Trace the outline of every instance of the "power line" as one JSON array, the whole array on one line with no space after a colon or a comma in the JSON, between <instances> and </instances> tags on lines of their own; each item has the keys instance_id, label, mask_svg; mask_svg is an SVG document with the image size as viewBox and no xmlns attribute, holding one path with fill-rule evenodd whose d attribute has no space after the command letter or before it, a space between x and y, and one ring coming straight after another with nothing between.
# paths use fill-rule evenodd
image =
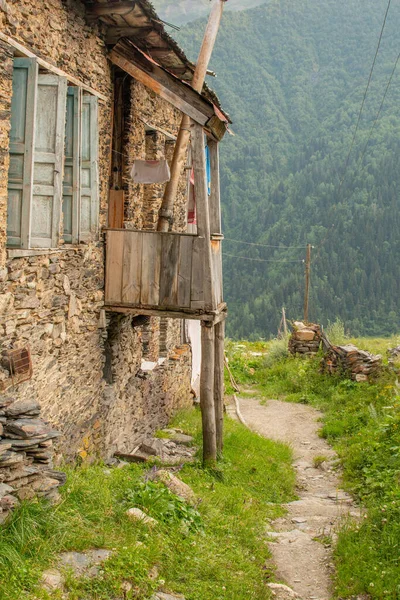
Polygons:
<instances>
[{"instance_id":1,"label":"power line","mask_svg":"<svg viewBox=\"0 0 400 600\"><path fill-rule=\"evenodd\" d=\"M355 141L357 133L359 128L361 117L365 103L367 95L371 81L382 39L384 30L385 28L388 14L391 4L391 0L388 0L388 4L386 10L383 23L381 29L377 47L367 83L360 109L356 126L353 136L349 151L345 160L343 176L339 186L338 194L344 181L350 157Z\"/></svg>"},{"instance_id":2,"label":"power line","mask_svg":"<svg viewBox=\"0 0 400 600\"><path fill-rule=\"evenodd\" d=\"M306 246L286 246L282 245L280 246L264 244L256 243L252 243L241 240L231 239L233 238L228 238L224 236L224 240L232 242L244 244L252 246L265 247L279 249L305 249L308 247Z\"/></svg>"},{"instance_id":3,"label":"power line","mask_svg":"<svg viewBox=\"0 0 400 600\"><path fill-rule=\"evenodd\" d=\"M391 84L397 68L400 58L400 52L397 56L395 63L388 81L385 90L381 103L369 132L368 137L366 142L361 156L357 164L357 168L361 167L360 171L365 168L362 164L365 157L368 145L381 113ZM334 223L327 231L323 239L319 245L319 250L317 254L316 258L314 262L318 261L321 251L322 247L325 243L328 237L330 231L335 227ZM344 176L340 184L342 185L344 178ZM333 209L336 210L336 204Z\"/></svg>"},{"instance_id":4,"label":"power line","mask_svg":"<svg viewBox=\"0 0 400 600\"><path fill-rule=\"evenodd\" d=\"M258 262L280 263L300 263L298 262L305 263L304 259L290 260L285 260L267 259L263 259L246 257L238 255L234 255L223 252L223 257L229 257Z\"/></svg>"},{"instance_id":5,"label":"power line","mask_svg":"<svg viewBox=\"0 0 400 600\"><path fill-rule=\"evenodd\" d=\"M392 71L385 90L380 106L374 121L369 132L366 144L365 144L363 152L359 161L359 164L362 164L364 158L367 150L368 145L375 127L382 111L384 103L395 73L398 63L400 59L400 53L399 53L396 60Z\"/></svg>"}]
</instances>

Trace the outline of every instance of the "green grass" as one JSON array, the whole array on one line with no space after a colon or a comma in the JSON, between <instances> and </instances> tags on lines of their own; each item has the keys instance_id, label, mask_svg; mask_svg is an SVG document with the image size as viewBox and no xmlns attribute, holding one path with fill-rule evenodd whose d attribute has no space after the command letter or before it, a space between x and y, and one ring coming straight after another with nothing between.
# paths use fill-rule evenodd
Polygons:
<instances>
[{"instance_id":1,"label":"green grass","mask_svg":"<svg viewBox=\"0 0 400 600\"><path fill-rule=\"evenodd\" d=\"M166 591L184 594L187 600L213 600L217 599L242 600L271 598L264 583L273 575L266 561L269 555L265 540L265 528L268 520L281 514L280 504L293 498L294 475L291 466L291 453L287 446L271 442L249 431L239 424L227 419L224 458L217 471L205 471L199 463L184 466L179 476L193 488L199 500L197 507L189 508L163 489L162 484L144 484L145 466L132 465L119 469L106 469L101 465L68 469L68 481L63 490L63 502L55 508L39 502L25 503L18 508L9 523L0 530L0 600L38 600L61 599L61 593L48 594L37 587L42 571L54 565L59 552L67 550L81 551L97 547L112 549L115 553L105 564L99 576L92 580L68 578L69 600L109 600L123 597L121 583L128 580L134 588L125 597L143 599L150 598L152 591L161 587ZM172 424L200 439L200 418L197 410L180 414ZM154 528L128 521L124 511L135 504L142 507L160 523ZM148 575L155 566L159 575L153 581Z\"/></svg>"},{"instance_id":2,"label":"green grass","mask_svg":"<svg viewBox=\"0 0 400 600\"><path fill-rule=\"evenodd\" d=\"M271 363L261 358L250 377L257 392L264 398L279 398L288 401L310 404L322 410L324 414L321 433L337 450L343 466L343 484L367 511L367 516L360 524L350 523L341 531L335 553L336 565L336 598L349 598L359 594L368 594L371 599L381 600L385 598L396 600L400 599L400 397L395 374L387 370L373 383L355 383L349 380L323 375L319 371L321 356L312 359L288 358ZM349 340L360 348L385 355L387 349L400 343L398 338L372 340L365 338ZM234 374L242 384L248 384L248 355L246 352L238 369L235 364L241 360L236 354L234 361Z\"/></svg>"}]
</instances>

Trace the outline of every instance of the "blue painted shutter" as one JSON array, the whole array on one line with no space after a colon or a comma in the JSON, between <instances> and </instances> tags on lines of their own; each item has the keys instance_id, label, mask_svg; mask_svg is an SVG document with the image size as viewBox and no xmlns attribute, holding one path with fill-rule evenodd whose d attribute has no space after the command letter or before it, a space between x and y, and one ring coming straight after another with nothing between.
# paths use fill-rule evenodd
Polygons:
<instances>
[{"instance_id":1,"label":"blue painted shutter","mask_svg":"<svg viewBox=\"0 0 400 600\"><path fill-rule=\"evenodd\" d=\"M36 59L16 58L14 62L13 79L13 92L11 108L10 159L8 178L8 188L7 233L9 246L26 248L30 248L30 226L31 204L33 177L33 146L36 110L36 90L38 74L38 68Z\"/></svg>"},{"instance_id":2,"label":"blue painted shutter","mask_svg":"<svg viewBox=\"0 0 400 600\"><path fill-rule=\"evenodd\" d=\"M80 88L70 86L67 92L67 100L65 138L64 178L63 183L63 234L65 243L77 243L79 239L80 188L80 171L79 167L80 161L80 134L81 112L81 92Z\"/></svg>"},{"instance_id":3,"label":"blue painted shutter","mask_svg":"<svg viewBox=\"0 0 400 600\"><path fill-rule=\"evenodd\" d=\"M82 100L81 131L81 150L80 187L80 232L79 239L82 241L88 241L94 239L98 228L99 197L98 188L98 100L95 96L84 94Z\"/></svg>"}]
</instances>

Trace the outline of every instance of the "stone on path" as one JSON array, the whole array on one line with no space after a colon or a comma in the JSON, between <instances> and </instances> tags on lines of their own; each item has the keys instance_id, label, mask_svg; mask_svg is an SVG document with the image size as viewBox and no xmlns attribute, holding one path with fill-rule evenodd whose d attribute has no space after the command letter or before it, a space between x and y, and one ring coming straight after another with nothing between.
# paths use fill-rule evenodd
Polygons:
<instances>
[{"instance_id":1,"label":"stone on path","mask_svg":"<svg viewBox=\"0 0 400 600\"><path fill-rule=\"evenodd\" d=\"M140 509L136 507L134 507L127 510L126 514L130 520L137 521L153 526L157 524L157 521L148 515Z\"/></svg>"},{"instance_id":2,"label":"stone on path","mask_svg":"<svg viewBox=\"0 0 400 600\"><path fill-rule=\"evenodd\" d=\"M178 595L160 592L156 592L151 598L151 600L185 600L184 596L182 595Z\"/></svg>"},{"instance_id":3,"label":"stone on path","mask_svg":"<svg viewBox=\"0 0 400 600\"><path fill-rule=\"evenodd\" d=\"M64 579L61 573L57 569L53 568L47 570L42 574L41 581L42 586L45 590L49 592L64 588L63 587Z\"/></svg>"},{"instance_id":4,"label":"stone on path","mask_svg":"<svg viewBox=\"0 0 400 600\"><path fill-rule=\"evenodd\" d=\"M272 592L273 597L279 600L289 600L296 599L301 600L299 595L292 589L286 585L274 583L268 583L267 586Z\"/></svg>"},{"instance_id":5,"label":"stone on path","mask_svg":"<svg viewBox=\"0 0 400 600\"><path fill-rule=\"evenodd\" d=\"M153 479L160 481L166 485L171 492L182 498L187 502L193 502L195 499L195 495L192 489L187 484L182 481L177 477L168 471L163 469L156 472Z\"/></svg>"}]
</instances>

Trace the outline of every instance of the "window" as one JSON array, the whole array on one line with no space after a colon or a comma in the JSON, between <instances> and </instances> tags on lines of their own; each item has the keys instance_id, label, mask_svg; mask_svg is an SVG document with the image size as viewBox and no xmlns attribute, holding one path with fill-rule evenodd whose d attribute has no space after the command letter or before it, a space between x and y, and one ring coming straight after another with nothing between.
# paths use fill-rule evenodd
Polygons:
<instances>
[{"instance_id":1,"label":"window","mask_svg":"<svg viewBox=\"0 0 400 600\"><path fill-rule=\"evenodd\" d=\"M81 88L67 86L67 79L54 74L40 73L35 59L15 58L14 63L11 114L10 155L8 206L8 243L9 247L32 248L53 248L58 246L61 218L63 218L64 241L70 243L91 240L97 231L98 199L98 180L97 171L98 149L97 98L82 92Z\"/></svg>"}]
</instances>

